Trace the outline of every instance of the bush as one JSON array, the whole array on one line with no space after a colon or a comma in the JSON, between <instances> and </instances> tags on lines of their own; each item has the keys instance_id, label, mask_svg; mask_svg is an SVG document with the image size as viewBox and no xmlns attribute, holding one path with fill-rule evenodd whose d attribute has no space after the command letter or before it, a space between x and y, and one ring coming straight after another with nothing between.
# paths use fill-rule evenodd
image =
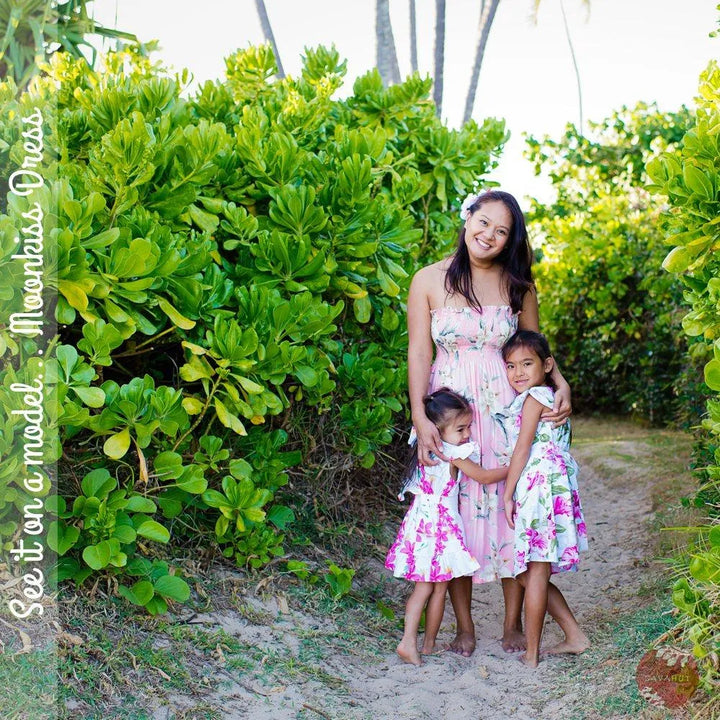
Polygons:
<instances>
[{"instance_id":1,"label":"bush","mask_svg":"<svg viewBox=\"0 0 720 720\"><path fill-rule=\"evenodd\" d=\"M685 109L673 114L660 114L655 107L641 104L632 110L625 108L600 123L591 124L591 137L582 136L572 124L560 141L529 139L529 155L539 171L544 165L549 170L557 196L555 202L546 206L535 202L530 218L533 229L542 238L541 259L536 271L540 299L541 325L548 335L564 374L573 388L573 401L577 409L636 414L653 422L666 423L676 420L681 412L697 395L697 388L686 380L680 380L687 365L687 344L680 330L682 291L680 283L659 268L666 249L658 229L659 201L644 189L643 162L679 141L690 117Z\"/></svg>"},{"instance_id":2,"label":"bush","mask_svg":"<svg viewBox=\"0 0 720 720\"><path fill-rule=\"evenodd\" d=\"M709 692L717 693L720 682L720 531L716 512L720 504L720 375L720 260L718 256L720 204L720 67L713 61L701 76L694 126L685 134L681 147L673 152L666 152L648 164L648 172L653 184L650 190L666 194L670 205L663 218L667 244L674 246L667 255L662 267L680 277L685 287L685 299L691 308L681 322L684 330L704 352L698 354L705 360L704 379L712 394L709 400L695 459L696 466L701 468L702 482L696 504L705 508L711 518L702 529L697 546L690 548L691 558L685 577L675 583L672 598L682 617L681 626L704 671L704 682Z\"/></svg>"},{"instance_id":3,"label":"bush","mask_svg":"<svg viewBox=\"0 0 720 720\"><path fill-rule=\"evenodd\" d=\"M390 441L397 414L403 411L406 345L403 298L413 270L448 251L455 224L449 209L489 170L506 137L502 122L492 120L449 131L435 117L427 80L414 75L403 84L384 89L376 70L358 79L348 100L332 100L346 70L335 49L308 50L300 78L273 81L275 62L268 48L250 48L227 59L227 80L207 83L190 99L180 97L186 75L173 77L134 51L108 55L103 73L56 54L48 72L20 95L9 80L0 86L0 97L9 111L0 126L0 167L7 177L23 156L18 117L41 106L51 160L45 170L45 232L56 251L50 283L57 292L58 341L47 371L58 436L53 458L61 457L58 503L45 503L56 516L50 541L60 557L59 576L81 582L94 573L140 577L133 585L121 585L123 596L155 613L186 594L167 567L150 561L150 542L215 541L241 566L258 567L284 554L283 538L294 512L277 500L277 491L288 482L287 468L304 464L317 441L330 442L353 464L371 467L378 449ZM26 497L17 487L20 421L11 417L2 428L0 537L8 550ZM11 253L30 200L10 195L7 214L0 216L2 273L11 280L0 292L7 311L17 307L23 279ZM38 340L16 341L3 327L0 346L7 367L0 392L10 408L19 402L7 388L38 373ZM317 418L337 417L333 438L316 438Z\"/></svg>"}]
</instances>

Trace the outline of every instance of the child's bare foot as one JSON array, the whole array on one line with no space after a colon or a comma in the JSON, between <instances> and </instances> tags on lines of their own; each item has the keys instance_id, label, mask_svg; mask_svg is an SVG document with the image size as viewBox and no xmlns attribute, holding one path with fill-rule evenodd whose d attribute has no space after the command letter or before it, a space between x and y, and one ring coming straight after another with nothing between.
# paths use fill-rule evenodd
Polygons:
<instances>
[{"instance_id":1,"label":"child's bare foot","mask_svg":"<svg viewBox=\"0 0 720 720\"><path fill-rule=\"evenodd\" d=\"M523 654L519 656L519 660L526 666L534 669L538 667L539 662L539 658L528 658L527 653L523 653Z\"/></svg>"},{"instance_id":2,"label":"child's bare foot","mask_svg":"<svg viewBox=\"0 0 720 720\"><path fill-rule=\"evenodd\" d=\"M418 666L422 664L421 658L417 648L416 642L407 642L402 640L396 649L396 653L404 662Z\"/></svg>"},{"instance_id":3,"label":"child's bare foot","mask_svg":"<svg viewBox=\"0 0 720 720\"><path fill-rule=\"evenodd\" d=\"M454 639L449 645L449 650L464 657L469 657L474 652L476 644L476 640L473 633L458 633Z\"/></svg>"},{"instance_id":4,"label":"child's bare foot","mask_svg":"<svg viewBox=\"0 0 720 720\"><path fill-rule=\"evenodd\" d=\"M438 648L435 643L430 644L423 644L423 645L420 651L421 655L439 655L447 651L447 647Z\"/></svg>"},{"instance_id":5,"label":"child's bare foot","mask_svg":"<svg viewBox=\"0 0 720 720\"><path fill-rule=\"evenodd\" d=\"M559 654L580 654L589 648L590 644L589 639L583 633L579 633L579 635L571 639L567 639L542 651L542 654L550 655Z\"/></svg>"},{"instance_id":6,"label":"child's bare foot","mask_svg":"<svg viewBox=\"0 0 720 720\"><path fill-rule=\"evenodd\" d=\"M504 631L501 642L503 649L508 653L521 651L526 649L526 642L524 634L520 630L514 629Z\"/></svg>"}]
</instances>

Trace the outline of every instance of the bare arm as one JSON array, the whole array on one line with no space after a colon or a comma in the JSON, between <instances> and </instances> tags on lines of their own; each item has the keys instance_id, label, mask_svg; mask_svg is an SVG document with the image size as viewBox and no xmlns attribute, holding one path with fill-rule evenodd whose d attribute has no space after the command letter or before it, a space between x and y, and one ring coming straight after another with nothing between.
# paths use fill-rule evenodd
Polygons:
<instances>
[{"instance_id":1,"label":"bare arm","mask_svg":"<svg viewBox=\"0 0 720 720\"><path fill-rule=\"evenodd\" d=\"M468 459L451 459L451 463L460 470L467 476L481 484L493 484L504 480L508 471L508 467L503 467L495 469L484 469L478 464Z\"/></svg>"},{"instance_id":2,"label":"bare arm","mask_svg":"<svg viewBox=\"0 0 720 720\"><path fill-rule=\"evenodd\" d=\"M509 526L514 527L513 517L514 509L513 496L520 476L527 463L534 438L543 411L546 407L529 395L523 404L521 425L517 442L514 449L508 470L504 494L505 513Z\"/></svg>"},{"instance_id":3,"label":"bare arm","mask_svg":"<svg viewBox=\"0 0 720 720\"><path fill-rule=\"evenodd\" d=\"M545 421L553 422L556 426L561 424L572 414L571 395L570 387L560 371L556 362L554 360L551 376L556 386L554 405L553 410L545 409L541 418ZM539 325L539 312L536 292L533 288L526 293L523 302L523 307L518 320L518 328L531 331L540 332Z\"/></svg>"},{"instance_id":4,"label":"bare arm","mask_svg":"<svg viewBox=\"0 0 720 720\"><path fill-rule=\"evenodd\" d=\"M423 402L423 398L427 393L433 356L433 346L431 334L431 325L430 304L428 286L431 276L427 268L419 271L412 280L409 291L407 305L408 335L408 383L412 422L417 433L418 463L426 465L436 465L439 461L430 457L431 452L443 460L447 460L443 453L442 440L436 427L426 416Z\"/></svg>"}]
</instances>

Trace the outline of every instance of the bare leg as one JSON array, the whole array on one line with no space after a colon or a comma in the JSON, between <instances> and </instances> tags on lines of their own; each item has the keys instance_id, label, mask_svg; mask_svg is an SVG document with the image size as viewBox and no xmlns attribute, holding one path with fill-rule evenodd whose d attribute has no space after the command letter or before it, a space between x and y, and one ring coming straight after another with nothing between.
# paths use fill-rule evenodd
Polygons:
<instances>
[{"instance_id":1,"label":"bare leg","mask_svg":"<svg viewBox=\"0 0 720 720\"><path fill-rule=\"evenodd\" d=\"M435 648L435 642L442 620L444 613L446 595L448 582L433 583L433 590L427 605L424 640L421 652L423 654L432 654Z\"/></svg>"},{"instance_id":2,"label":"bare leg","mask_svg":"<svg viewBox=\"0 0 720 720\"><path fill-rule=\"evenodd\" d=\"M505 614L503 628L502 647L507 652L515 652L526 648L526 643L522 627L521 616L524 594L523 584L512 578L502 578L502 584L505 606Z\"/></svg>"},{"instance_id":3,"label":"bare leg","mask_svg":"<svg viewBox=\"0 0 720 720\"><path fill-rule=\"evenodd\" d=\"M476 642L474 625L471 614L472 578L468 576L452 579L449 584L449 593L457 624L456 636L449 646L450 650L468 658L474 651Z\"/></svg>"},{"instance_id":4,"label":"bare leg","mask_svg":"<svg viewBox=\"0 0 720 720\"><path fill-rule=\"evenodd\" d=\"M525 626L527 645L527 650L519 659L529 667L537 667L539 660L539 651L545 615L548 607L548 590L551 567L549 562L529 562L524 579L525 591Z\"/></svg>"},{"instance_id":5,"label":"bare leg","mask_svg":"<svg viewBox=\"0 0 720 720\"><path fill-rule=\"evenodd\" d=\"M433 590L433 583L427 582L417 582L407 601L404 622L404 634L396 650L401 659L410 664L421 665L421 660L417 646L417 637L420 620L425 605Z\"/></svg>"},{"instance_id":6,"label":"bare leg","mask_svg":"<svg viewBox=\"0 0 720 720\"><path fill-rule=\"evenodd\" d=\"M565 635L565 640L545 650L542 654L559 654L563 653L580 654L590 646L589 640L580 628L561 591L554 584L548 583L548 612L561 628Z\"/></svg>"}]
</instances>

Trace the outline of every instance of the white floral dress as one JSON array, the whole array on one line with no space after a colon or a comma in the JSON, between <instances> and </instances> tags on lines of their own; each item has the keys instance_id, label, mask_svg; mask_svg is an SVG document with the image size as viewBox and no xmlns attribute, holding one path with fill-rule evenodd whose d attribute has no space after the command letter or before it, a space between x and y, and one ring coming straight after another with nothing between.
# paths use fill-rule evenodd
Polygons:
<instances>
[{"instance_id":1,"label":"white floral dress","mask_svg":"<svg viewBox=\"0 0 720 720\"><path fill-rule=\"evenodd\" d=\"M529 459L517 483L514 498L516 502L515 519L514 576L527 571L527 562L550 562L552 572L576 570L579 562L579 552L587 549L587 534L577 486L578 465L569 452L570 440L569 422L553 429L552 423L540 421L531 447ZM528 394L548 408L553 408L554 395L552 389L546 386L537 386L522 393L503 411L495 414L496 419L505 431L510 447L514 447L518 437L522 418L522 409Z\"/></svg>"},{"instance_id":2,"label":"white floral dress","mask_svg":"<svg viewBox=\"0 0 720 720\"><path fill-rule=\"evenodd\" d=\"M394 576L417 582L443 582L461 576L471 575L479 568L479 564L465 545L463 526L458 507L459 481L451 476L451 463L441 461L438 465L430 466L419 465L416 471L416 482L406 486L404 490L414 493L413 501L402 522L395 541L389 550L384 566L392 571ZM465 459L477 453L477 446L470 442L459 446L443 443L443 453L448 457Z\"/></svg>"}]
</instances>

